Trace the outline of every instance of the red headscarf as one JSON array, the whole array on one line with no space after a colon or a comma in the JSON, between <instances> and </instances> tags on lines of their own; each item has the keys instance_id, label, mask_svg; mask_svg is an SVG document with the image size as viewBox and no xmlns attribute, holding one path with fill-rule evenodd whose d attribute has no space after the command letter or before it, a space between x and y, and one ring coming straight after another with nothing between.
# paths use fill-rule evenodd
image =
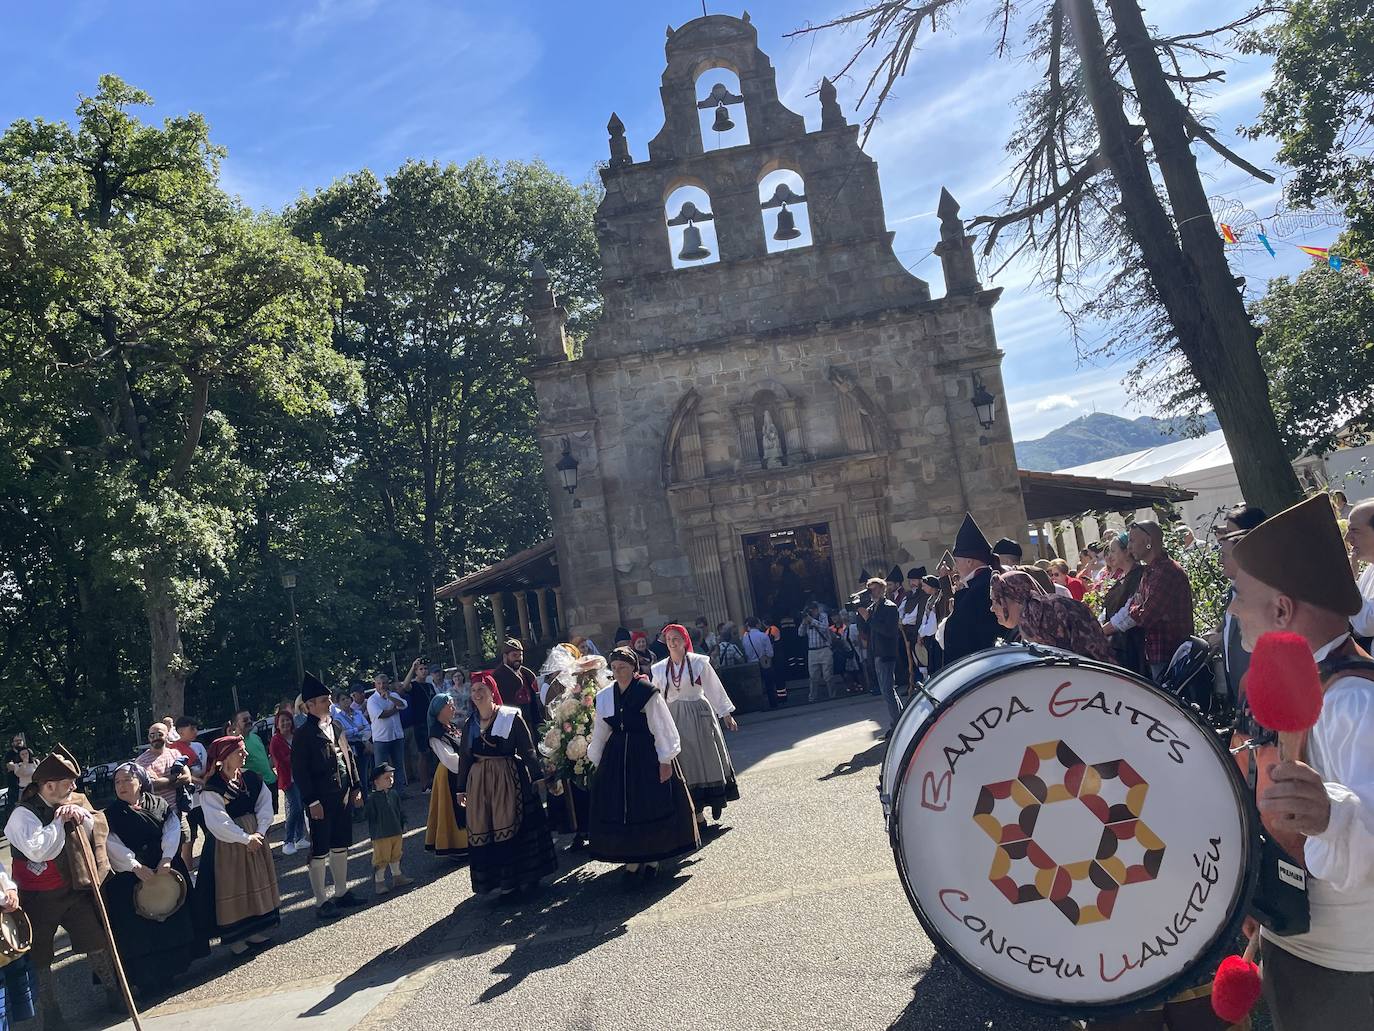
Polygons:
<instances>
[{"instance_id":1,"label":"red headscarf","mask_svg":"<svg viewBox=\"0 0 1374 1031\"><path fill-rule=\"evenodd\" d=\"M236 753L244 744L244 739L237 735L228 735L217 738L213 741L207 750L207 770L212 769L221 763L229 755Z\"/></svg>"},{"instance_id":2,"label":"red headscarf","mask_svg":"<svg viewBox=\"0 0 1374 1031\"><path fill-rule=\"evenodd\" d=\"M681 634L687 651L692 651L692 639L687 629L682 624L671 624L665 626L661 632L665 645L667 641L668 632L676 632Z\"/></svg>"},{"instance_id":3,"label":"red headscarf","mask_svg":"<svg viewBox=\"0 0 1374 1031\"><path fill-rule=\"evenodd\" d=\"M504 704L502 698L498 685L491 670L475 672L470 679L471 684L479 681L483 682L490 688L493 698L493 705L500 706Z\"/></svg>"}]
</instances>

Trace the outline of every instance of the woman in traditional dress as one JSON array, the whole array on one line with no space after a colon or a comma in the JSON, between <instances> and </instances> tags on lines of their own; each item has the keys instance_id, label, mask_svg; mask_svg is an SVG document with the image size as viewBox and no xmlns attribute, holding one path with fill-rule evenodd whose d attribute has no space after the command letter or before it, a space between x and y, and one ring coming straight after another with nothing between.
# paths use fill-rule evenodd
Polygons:
<instances>
[{"instance_id":1,"label":"woman in traditional dress","mask_svg":"<svg viewBox=\"0 0 1374 1031\"><path fill-rule=\"evenodd\" d=\"M652 666L652 683L663 695L681 738L680 764L695 806L697 823L705 825L705 809L709 807L716 821L728 803L740 797L735 773L720 726L733 731L738 727L731 713L735 709L708 657L689 652L690 636L684 626L674 624L664 628L663 637L669 651L668 657Z\"/></svg>"},{"instance_id":2,"label":"woman in traditional dress","mask_svg":"<svg viewBox=\"0 0 1374 1031\"><path fill-rule=\"evenodd\" d=\"M266 839L273 818L271 793L259 775L243 769L248 754L241 736L229 735L214 740L207 752L207 778L202 795L202 808L209 833L201 857L194 897L203 933L228 945L235 955L246 953L248 945L263 945L269 941L268 933L280 924L280 897L270 847Z\"/></svg>"},{"instance_id":3,"label":"woman in traditional dress","mask_svg":"<svg viewBox=\"0 0 1374 1031\"><path fill-rule=\"evenodd\" d=\"M630 649L617 649L609 655L613 682L596 693L596 715L587 757L595 766L590 792L590 856L601 861L625 863L624 876L628 882L641 872L646 879L656 876L658 863L694 851L701 845L691 797L679 761L682 741L677 726L660 690L638 671L638 656ZM698 663L706 665L704 657L696 656Z\"/></svg>"},{"instance_id":4,"label":"woman in traditional dress","mask_svg":"<svg viewBox=\"0 0 1374 1031\"><path fill-rule=\"evenodd\" d=\"M1110 643L1086 605L1070 597L1046 593L1041 585L1021 569L993 574L989 589L991 610L1004 629L1018 631L1020 643L1038 644L1059 648L1106 662L1113 662Z\"/></svg>"},{"instance_id":5,"label":"woman in traditional dress","mask_svg":"<svg viewBox=\"0 0 1374 1031\"><path fill-rule=\"evenodd\" d=\"M457 707L449 693L439 693L429 703L427 720L429 745L438 762L432 784L425 836L425 850L459 861L467 856L469 847L465 809L460 805L457 783L463 749L463 723L457 720Z\"/></svg>"},{"instance_id":6,"label":"woman in traditional dress","mask_svg":"<svg viewBox=\"0 0 1374 1031\"><path fill-rule=\"evenodd\" d=\"M474 892L480 894L499 889L503 900L510 900L521 890L533 890L542 877L557 870L554 848L538 786L545 775L519 708L495 705L491 680L474 678L470 689L471 713L456 778L459 804L466 807L470 873Z\"/></svg>"},{"instance_id":7,"label":"woman in traditional dress","mask_svg":"<svg viewBox=\"0 0 1374 1031\"><path fill-rule=\"evenodd\" d=\"M109 826L107 849L112 874L101 887L128 981L142 994L167 988L168 979L184 972L194 958L208 954L208 946L195 927L191 905L185 903L163 921L153 920L139 914L135 902L137 886L171 870L181 877L189 895L192 881L180 855L181 823L175 807L152 793L147 770L130 761L117 768L112 779L116 797L104 810Z\"/></svg>"}]
</instances>

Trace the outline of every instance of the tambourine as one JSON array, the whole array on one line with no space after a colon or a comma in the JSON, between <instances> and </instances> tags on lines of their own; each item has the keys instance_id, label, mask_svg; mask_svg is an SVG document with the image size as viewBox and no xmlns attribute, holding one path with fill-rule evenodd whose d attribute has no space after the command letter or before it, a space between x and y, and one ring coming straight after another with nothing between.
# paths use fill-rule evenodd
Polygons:
<instances>
[{"instance_id":1,"label":"tambourine","mask_svg":"<svg viewBox=\"0 0 1374 1031\"><path fill-rule=\"evenodd\" d=\"M1205 980L1239 929L1255 879L1258 819L1238 768L1216 736L1193 711L1126 670L1049 648L1014 646L979 652L942 671L904 711L894 729L883 766L880 790L899 876L921 925L939 949L976 979L1034 1009L1075 1018L1104 1018L1144 1009Z\"/></svg>"},{"instance_id":2,"label":"tambourine","mask_svg":"<svg viewBox=\"0 0 1374 1031\"><path fill-rule=\"evenodd\" d=\"M164 921L177 912L185 902L188 891L186 881L177 870L169 868L165 870L157 870L149 880L139 880L134 890L133 901L136 914L146 919L158 922Z\"/></svg>"},{"instance_id":3,"label":"tambourine","mask_svg":"<svg viewBox=\"0 0 1374 1031\"><path fill-rule=\"evenodd\" d=\"M30 950L32 943L32 930L30 922L22 909L0 913L0 968L20 958Z\"/></svg>"}]
</instances>

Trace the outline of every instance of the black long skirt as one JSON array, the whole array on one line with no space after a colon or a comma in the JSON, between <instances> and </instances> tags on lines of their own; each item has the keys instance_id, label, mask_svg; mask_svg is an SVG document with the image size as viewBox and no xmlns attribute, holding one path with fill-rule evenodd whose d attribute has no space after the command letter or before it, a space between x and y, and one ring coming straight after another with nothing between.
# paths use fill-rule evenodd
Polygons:
<instances>
[{"instance_id":1,"label":"black long skirt","mask_svg":"<svg viewBox=\"0 0 1374 1031\"><path fill-rule=\"evenodd\" d=\"M590 791L590 856L600 861L635 864L665 860L693 852L701 846L692 799L678 763L674 760L672 776L665 782L659 781L659 764L652 734L613 731L592 780Z\"/></svg>"},{"instance_id":2,"label":"black long skirt","mask_svg":"<svg viewBox=\"0 0 1374 1031\"><path fill-rule=\"evenodd\" d=\"M152 991L166 987L166 978L183 973L194 959L208 955L209 949L204 935L199 932L193 915L195 887L178 855L171 864L184 879L189 888L187 899L177 911L162 922L146 919L137 913L134 903L134 894L139 881L133 872L114 873L103 884L102 893L115 935L121 961L129 980L141 990Z\"/></svg>"},{"instance_id":3,"label":"black long skirt","mask_svg":"<svg viewBox=\"0 0 1374 1031\"><path fill-rule=\"evenodd\" d=\"M521 822L518 832L508 840L477 845L469 838L469 867L474 894L482 894L497 890L512 891L538 882L540 878L556 871L557 861L544 807L539 795L522 764L511 758L516 766L521 795Z\"/></svg>"}]
</instances>

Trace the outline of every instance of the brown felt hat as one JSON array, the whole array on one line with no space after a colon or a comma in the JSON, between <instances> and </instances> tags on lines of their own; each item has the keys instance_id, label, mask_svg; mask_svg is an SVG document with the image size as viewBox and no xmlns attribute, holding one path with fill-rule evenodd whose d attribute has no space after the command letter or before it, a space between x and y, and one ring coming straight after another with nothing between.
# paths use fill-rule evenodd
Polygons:
<instances>
[{"instance_id":1,"label":"brown felt hat","mask_svg":"<svg viewBox=\"0 0 1374 1031\"><path fill-rule=\"evenodd\" d=\"M68 749L60 743L54 746L53 751L35 767L31 780L35 784L68 779L79 779L81 773L80 764Z\"/></svg>"},{"instance_id":2,"label":"brown felt hat","mask_svg":"<svg viewBox=\"0 0 1374 1031\"><path fill-rule=\"evenodd\" d=\"M1346 549L1331 505L1326 494L1318 493L1259 524L1235 544L1233 558L1246 573L1289 597L1325 610L1347 616L1355 614L1362 606L1362 598L1354 582Z\"/></svg>"}]
</instances>

